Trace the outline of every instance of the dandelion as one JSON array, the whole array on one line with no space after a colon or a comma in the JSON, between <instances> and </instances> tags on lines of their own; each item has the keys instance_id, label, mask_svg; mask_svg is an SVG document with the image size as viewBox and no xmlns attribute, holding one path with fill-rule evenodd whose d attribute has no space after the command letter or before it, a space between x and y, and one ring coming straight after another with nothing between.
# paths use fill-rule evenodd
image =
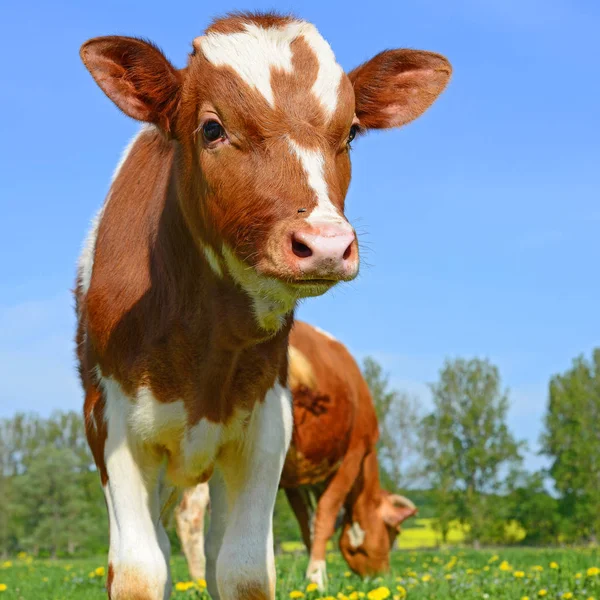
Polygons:
<instances>
[{"instance_id":1,"label":"dandelion","mask_svg":"<svg viewBox=\"0 0 600 600\"><path fill-rule=\"evenodd\" d=\"M499 560L500 557L498 555L494 555L489 559L488 563L491 564Z\"/></svg>"},{"instance_id":2,"label":"dandelion","mask_svg":"<svg viewBox=\"0 0 600 600\"><path fill-rule=\"evenodd\" d=\"M368 592L367 596L368 600L384 600L390 596L391 594L390 590L386 586L382 586L372 590Z\"/></svg>"},{"instance_id":3,"label":"dandelion","mask_svg":"<svg viewBox=\"0 0 600 600\"><path fill-rule=\"evenodd\" d=\"M310 593L315 591L318 590L318 584L316 583L309 583L306 588L306 592Z\"/></svg>"},{"instance_id":4,"label":"dandelion","mask_svg":"<svg viewBox=\"0 0 600 600\"><path fill-rule=\"evenodd\" d=\"M526 574L522 571L515 571L513 574L514 577L517 578L523 578L525 575Z\"/></svg>"},{"instance_id":5,"label":"dandelion","mask_svg":"<svg viewBox=\"0 0 600 600\"><path fill-rule=\"evenodd\" d=\"M103 577L105 574L105 568L103 567L97 567L94 572L96 576L101 577Z\"/></svg>"},{"instance_id":6,"label":"dandelion","mask_svg":"<svg viewBox=\"0 0 600 600\"><path fill-rule=\"evenodd\" d=\"M575 579L580 579L582 577L582 573L581 572L577 572L575 575Z\"/></svg>"},{"instance_id":7,"label":"dandelion","mask_svg":"<svg viewBox=\"0 0 600 600\"><path fill-rule=\"evenodd\" d=\"M520 599L523 600L530 600L529 596L524 596Z\"/></svg>"},{"instance_id":8,"label":"dandelion","mask_svg":"<svg viewBox=\"0 0 600 600\"><path fill-rule=\"evenodd\" d=\"M9 568L13 566L13 565L12 561L6 561L2 563L2 567L5 568Z\"/></svg>"},{"instance_id":9,"label":"dandelion","mask_svg":"<svg viewBox=\"0 0 600 600\"><path fill-rule=\"evenodd\" d=\"M596 567L591 567L587 569L587 576L590 577L596 576L600 574L600 568Z\"/></svg>"},{"instance_id":10,"label":"dandelion","mask_svg":"<svg viewBox=\"0 0 600 600\"><path fill-rule=\"evenodd\" d=\"M197 579L196 584L197 582L198 587L202 588L200 589L205 589L207 586L207 584L205 579Z\"/></svg>"},{"instance_id":11,"label":"dandelion","mask_svg":"<svg viewBox=\"0 0 600 600\"><path fill-rule=\"evenodd\" d=\"M302 598L304 597L304 593L302 591L298 590L294 590L289 593L289 598L293 600L297 599Z\"/></svg>"},{"instance_id":12,"label":"dandelion","mask_svg":"<svg viewBox=\"0 0 600 600\"><path fill-rule=\"evenodd\" d=\"M538 591L538 595L539 597L543 597L547 595L547 593L548 593L546 589L542 589Z\"/></svg>"},{"instance_id":13,"label":"dandelion","mask_svg":"<svg viewBox=\"0 0 600 600\"><path fill-rule=\"evenodd\" d=\"M550 563L549 566L551 569L555 569L555 570L559 568L559 567L558 563L553 561L553 562Z\"/></svg>"},{"instance_id":14,"label":"dandelion","mask_svg":"<svg viewBox=\"0 0 600 600\"><path fill-rule=\"evenodd\" d=\"M534 565L536 566L532 566L531 569L537 572L542 572L544 570L543 566L539 565Z\"/></svg>"},{"instance_id":15,"label":"dandelion","mask_svg":"<svg viewBox=\"0 0 600 600\"><path fill-rule=\"evenodd\" d=\"M8 588L6 584L2 583L0 583L0 592L3 592L7 590Z\"/></svg>"},{"instance_id":16,"label":"dandelion","mask_svg":"<svg viewBox=\"0 0 600 600\"><path fill-rule=\"evenodd\" d=\"M399 600L403 600L406 598L407 594L407 593L406 589L402 586L397 586L396 591L397 589Z\"/></svg>"},{"instance_id":17,"label":"dandelion","mask_svg":"<svg viewBox=\"0 0 600 600\"><path fill-rule=\"evenodd\" d=\"M574 596L572 592L566 592L562 594L561 598L565 600L571 600Z\"/></svg>"},{"instance_id":18,"label":"dandelion","mask_svg":"<svg viewBox=\"0 0 600 600\"><path fill-rule=\"evenodd\" d=\"M504 560L499 566L499 569L502 571L512 571L512 568L508 561Z\"/></svg>"},{"instance_id":19,"label":"dandelion","mask_svg":"<svg viewBox=\"0 0 600 600\"><path fill-rule=\"evenodd\" d=\"M430 574L426 574L422 576L421 581L425 583L430 582L432 578L432 577Z\"/></svg>"},{"instance_id":20,"label":"dandelion","mask_svg":"<svg viewBox=\"0 0 600 600\"><path fill-rule=\"evenodd\" d=\"M347 571L344 573L344 577L348 578L349 577L353 574L349 571Z\"/></svg>"},{"instance_id":21,"label":"dandelion","mask_svg":"<svg viewBox=\"0 0 600 600\"><path fill-rule=\"evenodd\" d=\"M194 582L190 581L186 581L188 582L177 582L174 588L178 591L182 591L184 592L194 587Z\"/></svg>"}]
</instances>

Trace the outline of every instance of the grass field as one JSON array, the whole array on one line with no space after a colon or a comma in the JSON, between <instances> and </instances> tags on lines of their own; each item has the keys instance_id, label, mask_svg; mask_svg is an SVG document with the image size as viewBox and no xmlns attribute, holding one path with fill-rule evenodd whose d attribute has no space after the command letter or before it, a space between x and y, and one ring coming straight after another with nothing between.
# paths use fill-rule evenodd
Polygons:
<instances>
[{"instance_id":1,"label":"grass field","mask_svg":"<svg viewBox=\"0 0 600 600\"><path fill-rule=\"evenodd\" d=\"M451 599L464 600L485 599L516 600L529 599L600 600L600 553L599 549L547 550L509 549L496 553L485 551L396 551L392 557L392 572L382 577L363 580L349 573L341 556L335 552L328 555L329 586L326 594L308 590L303 576L307 561L303 554L285 555L278 558L278 598L312 600L327 596L332 600L386 600L438 600ZM33 560L29 557L22 556L0 564L0 600L105 600L103 558L66 561ZM189 582L184 561L181 557L175 557L172 562L175 585L173 596L175 600L209 599L202 584Z\"/></svg>"}]
</instances>

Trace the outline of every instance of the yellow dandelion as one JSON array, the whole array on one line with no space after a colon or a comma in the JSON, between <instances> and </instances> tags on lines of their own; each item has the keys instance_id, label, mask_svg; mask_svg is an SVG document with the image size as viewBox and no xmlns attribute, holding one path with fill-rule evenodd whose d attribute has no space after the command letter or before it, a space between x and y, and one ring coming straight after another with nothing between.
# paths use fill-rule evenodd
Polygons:
<instances>
[{"instance_id":1,"label":"yellow dandelion","mask_svg":"<svg viewBox=\"0 0 600 600\"><path fill-rule=\"evenodd\" d=\"M8 588L6 584L2 583L0 583L0 592L3 592L7 590Z\"/></svg>"},{"instance_id":2,"label":"yellow dandelion","mask_svg":"<svg viewBox=\"0 0 600 600\"><path fill-rule=\"evenodd\" d=\"M207 587L207 584L205 579L197 579L196 583L202 589Z\"/></svg>"},{"instance_id":3,"label":"yellow dandelion","mask_svg":"<svg viewBox=\"0 0 600 600\"><path fill-rule=\"evenodd\" d=\"M550 568L555 570L559 568L559 566L557 562L552 561L549 565Z\"/></svg>"},{"instance_id":4,"label":"yellow dandelion","mask_svg":"<svg viewBox=\"0 0 600 600\"><path fill-rule=\"evenodd\" d=\"M454 579L454 575L451 574L447 574L443 577L447 580L451 580Z\"/></svg>"},{"instance_id":5,"label":"yellow dandelion","mask_svg":"<svg viewBox=\"0 0 600 600\"><path fill-rule=\"evenodd\" d=\"M99 567L94 570L96 576L101 577L105 575L105 568L103 567Z\"/></svg>"},{"instance_id":6,"label":"yellow dandelion","mask_svg":"<svg viewBox=\"0 0 600 600\"><path fill-rule=\"evenodd\" d=\"M12 561L6 561L2 563L2 567L5 568L9 568L13 566L13 565Z\"/></svg>"},{"instance_id":7,"label":"yellow dandelion","mask_svg":"<svg viewBox=\"0 0 600 600\"><path fill-rule=\"evenodd\" d=\"M531 569L537 572L542 572L544 570L543 566L539 565L534 565L536 566L532 566Z\"/></svg>"},{"instance_id":8,"label":"yellow dandelion","mask_svg":"<svg viewBox=\"0 0 600 600\"><path fill-rule=\"evenodd\" d=\"M489 559L488 563L491 564L499 560L500 557L498 555L494 555Z\"/></svg>"},{"instance_id":9,"label":"yellow dandelion","mask_svg":"<svg viewBox=\"0 0 600 600\"><path fill-rule=\"evenodd\" d=\"M600 568L596 567L592 567L588 568L586 573L588 577L598 576L600 573Z\"/></svg>"},{"instance_id":10,"label":"yellow dandelion","mask_svg":"<svg viewBox=\"0 0 600 600\"><path fill-rule=\"evenodd\" d=\"M17 556L20 560L24 560L27 559L28 555L26 552L22 551L18 553Z\"/></svg>"},{"instance_id":11,"label":"yellow dandelion","mask_svg":"<svg viewBox=\"0 0 600 600\"><path fill-rule=\"evenodd\" d=\"M356 591L354 591L349 594L349 600L358 600L359 598L358 592ZM350 585L349 587L351 587Z\"/></svg>"},{"instance_id":12,"label":"yellow dandelion","mask_svg":"<svg viewBox=\"0 0 600 600\"><path fill-rule=\"evenodd\" d=\"M184 592L194 587L194 585L195 585L193 581L189 581L185 582L177 582L174 588L178 591L182 591Z\"/></svg>"},{"instance_id":13,"label":"yellow dandelion","mask_svg":"<svg viewBox=\"0 0 600 600\"><path fill-rule=\"evenodd\" d=\"M490 567L487 565L486 564L483 568L483 570L487 572L488 571L490 570Z\"/></svg>"},{"instance_id":14,"label":"yellow dandelion","mask_svg":"<svg viewBox=\"0 0 600 600\"><path fill-rule=\"evenodd\" d=\"M574 596L572 592L566 592L562 594L561 598L565 600L571 600Z\"/></svg>"},{"instance_id":15,"label":"yellow dandelion","mask_svg":"<svg viewBox=\"0 0 600 600\"><path fill-rule=\"evenodd\" d=\"M520 599L523 600L530 600L529 596L524 596Z\"/></svg>"},{"instance_id":16,"label":"yellow dandelion","mask_svg":"<svg viewBox=\"0 0 600 600\"><path fill-rule=\"evenodd\" d=\"M538 595L539 597L543 597L547 595L547 593L548 593L546 589L542 589L538 591Z\"/></svg>"},{"instance_id":17,"label":"yellow dandelion","mask_svg":"<svg viewBox=\"0 0 600 600\"><path fill-rule=\"evenodd\" d=\"M499 569L502 571L512 571L512 568L508 561L504 560L499 566Z\"/></svg>"},{"instance_id":18,"label":"yellow dandelion","mask_svg":"<svg viewBox=\"0 0 600 600\"><path fill-rule=\"evenodd\" d=\"M309 583L306 588L306 592L313 592L317 590L318 590L318 584L316 583Z\"/></svg>"},{"instance_id":19,"label":"yellow dandelion","mask_svg":"<svg viewBox=\"0 0 600 600\"><path fill-rule=\"evenodd\" d=\"M344 577L349 577L353 574L349 571L347 571L344 573Z\"/></svg>"},{"instance_id":20,"label":"yellow dandelion","mask_svg":"<svg viewBox=\"0 0 600 600\"><path fill-rule=\"evenodd\" d=\"M396 591L397 589L398 594L398 598L401 600L403 600L407 597L407 593L406 589L402 586L397 586Z\"/></svg>"},{"instance_id":21,"label":"yellow dandelion","mask_svg":"<svg viewBox=\"0 0 600 600\"><path fill-rule=\"evenodd\" d=\"M367 593L368 600L384 600L390 596L391 594L390 590L386 586L382 586L372 590Z\"/></svg>"},{"instance_id":22,"label":"yellow dandelion","mask_svg":"<svg viewBox=\"0 0 600 600\"><path fill-rule=\"evenodd\" d=\"M513 574L514 577L517 578L523 578L525 575L526 574L522 571L515 571Z\"/></svg>"},{"instance_id":23,"label":"yellow dandelion","mask_svg":"<svg viewBox=\"0 0 600 600\"><path fill-rule=\"evenodd\" d=\"M304 597L304 593L302 591L298 590L294 590L289 593L289 598L293 600L296 599L302 598Z\"/></svg>"},{"instance_id":24,"label":"yellow dandelion","mask_svg":"<svg viewBox=\"0 0 600 600\"><path fill-rule=\"evenodd\" d=\"M432 577L430 574L426 574L421 577L421 581L426 583L430 581L431 581Z\"/></svg>"}]
</instances>

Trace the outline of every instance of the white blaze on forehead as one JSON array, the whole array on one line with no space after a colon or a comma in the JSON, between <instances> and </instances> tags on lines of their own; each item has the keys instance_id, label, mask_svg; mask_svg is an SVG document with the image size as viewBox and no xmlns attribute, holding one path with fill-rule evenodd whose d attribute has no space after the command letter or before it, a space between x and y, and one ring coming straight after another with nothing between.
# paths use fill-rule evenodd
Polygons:
<instances>
[{"instance_id":1,"label":"white blaze on forehead","mask_svg":"<svg viewBox=\"0 0 600 600\"><path fill-rule=\"evenodd\" d=\"M322 151L304 148L290 138L288 141L293 152L300 160L307 175L309 187L313 189L317 197L317 205L306 220L310 223L325 223L344 224L350 227L345 219L341 216L339 211L332 203L329 197L327 185L324 173L324 160Z\"/></svg>"},{"instance_id":2,"label":"white blaze on forehead","mask_svg":"<svg viewBox=\"0 0 600 600\"><path fill-rule=\"evenodd\" d=\"M211 33L199 38L199 45L206 59L216 66L230 66L250 86L255 88L263 95L270 105L274 107L274 95L271 83L271 69L278 69L288 73L293 72L291 43L302 36L316 56L319 66L317 78L311 89L330 117L337 105L338 90L343 71L337 62L329 45L311 23L295 21L284 26L264 28L252 23L245 24L245 31L232 33Z\"/></svg>"}]
</instances>

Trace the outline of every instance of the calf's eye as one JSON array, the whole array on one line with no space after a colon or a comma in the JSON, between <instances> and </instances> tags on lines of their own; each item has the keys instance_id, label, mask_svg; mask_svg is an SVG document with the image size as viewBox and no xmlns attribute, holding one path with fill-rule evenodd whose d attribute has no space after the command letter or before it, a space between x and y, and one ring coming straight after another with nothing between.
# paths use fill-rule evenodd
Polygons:
<instances>
[{"instance_id":1,"label":"calf's eye","mask_svg":"<svg viewBox=\"0 0 600 600\"><path fill-rule=\"evenodd\" d=\"M354 140L359 129L359 126L355 124L350 129L349 135L348 136L347 143L349 144Z\"/></svg>"},{"instance_id":2,"label":"calf's eye","mask_svg":"<svg viewBox=\"0 0 600 600\"><path fill-rule=\"evenodd\" d=\"M208 143L215 142L226 137L225 131L222 125L218 122L214 120L208 120L203 124L202 128L202 132L204 140Z\"/></svg>"}]
</instances>

